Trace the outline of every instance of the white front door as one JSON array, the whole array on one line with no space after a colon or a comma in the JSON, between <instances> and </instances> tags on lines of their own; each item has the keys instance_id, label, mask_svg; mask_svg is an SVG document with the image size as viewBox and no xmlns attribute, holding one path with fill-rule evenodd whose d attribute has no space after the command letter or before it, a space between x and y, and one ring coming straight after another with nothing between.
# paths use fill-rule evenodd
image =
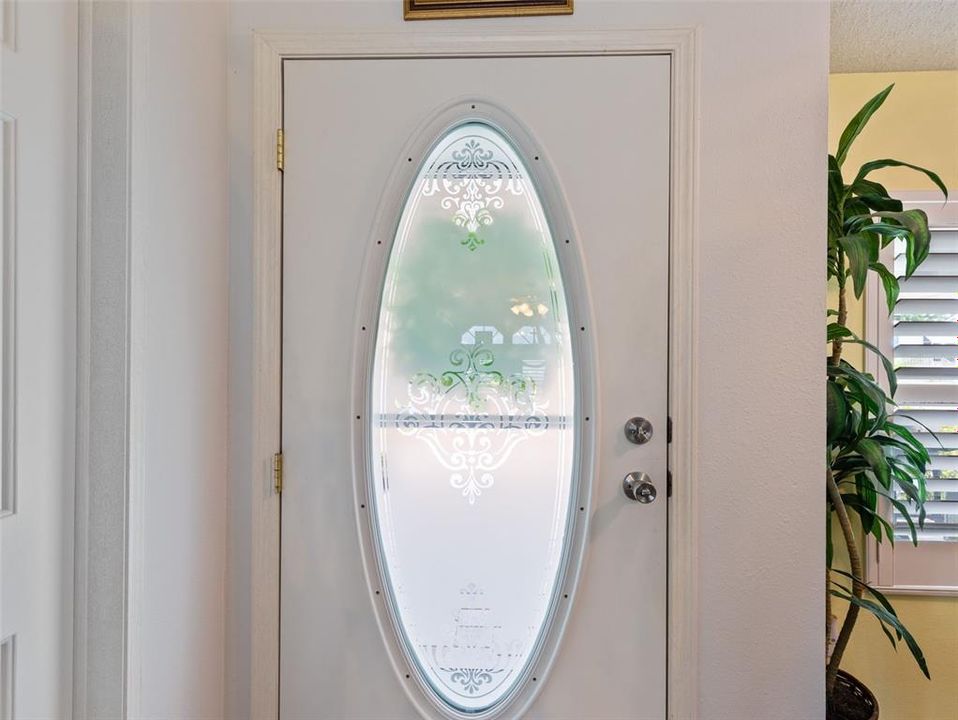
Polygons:
<instances>
[{"instance_id":1,"label":"white front door","mask_svg":"<svg viewBox=\"0 0 958 720\"><path fill-rule=\"evenodd\" d=\"M670 62L668 56L582 56L285 60L284 67L282 446L286 470L282 497L280 710L282 719L374 720L427 718L664 719L666 679L667 404ZM652 430L630 441L624 427L636 415Z\"/></svg>"}]
</instances>

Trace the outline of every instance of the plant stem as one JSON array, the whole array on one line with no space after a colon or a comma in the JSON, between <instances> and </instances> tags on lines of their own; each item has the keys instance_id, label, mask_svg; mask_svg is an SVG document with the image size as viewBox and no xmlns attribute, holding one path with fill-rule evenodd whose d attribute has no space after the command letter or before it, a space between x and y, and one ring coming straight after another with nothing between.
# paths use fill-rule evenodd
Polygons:
<instances>
[{"instance_id":1,"label":"plant stem","mask_svg":"<svg viewBox=\"0 0 958 720\"><path fill-rule=\"evenodd\" d=\"M844 327L847 320L846 288L844 282L840 281L838 288L838 308L837 323ZM830 362L833 366L837 366L841 358L843 344L840 338L833 341Z\"/></svg>"},{"instance_id":2,"label":"plant stem","mask_svg":"<svg viewBox=\"0 0 958 720\"><path fill-rule=\"evenodd\" d=\"M825 651L826 663L829 659L829 646L831 639L831 629L832 625L831 620L831 587L830 568L826 567L825 572Z\"/></svg>"},{"instance_id":3,"label":"plant stem","mask_svg":"<svg viewBox=\"0 0 958 720\"><path fill-rule=\"evenodd\" d=\"M839 522L848 552L851 574L853 578L852 595L860 599L864 593L864 587L857 579L863 577L862 563L855 534L831 468L826 470L826 481L828 496ZM836 677L844 651L848 643L858 615L859 609L858 604L850 603L830 659L826 669L826 694L830 697L833 691Z\"/></svg>"}]
</instances>

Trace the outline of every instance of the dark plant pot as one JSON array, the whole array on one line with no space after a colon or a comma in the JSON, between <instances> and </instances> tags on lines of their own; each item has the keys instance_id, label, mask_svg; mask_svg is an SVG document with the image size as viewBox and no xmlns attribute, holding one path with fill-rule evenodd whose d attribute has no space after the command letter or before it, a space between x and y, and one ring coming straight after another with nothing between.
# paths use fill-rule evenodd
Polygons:
<instances>
[{"instance_id":1,"label":"dark plant pot","mask_svg":"<svg viewBox=\"0 0 958 720\"><path fill-rule=\"evenodd\" d=\"M868 688L853 676L845 671L838 670L834 692L827 705L827 720L879 720L879 706L877 700Z\"/></svg>"}]
</instances>

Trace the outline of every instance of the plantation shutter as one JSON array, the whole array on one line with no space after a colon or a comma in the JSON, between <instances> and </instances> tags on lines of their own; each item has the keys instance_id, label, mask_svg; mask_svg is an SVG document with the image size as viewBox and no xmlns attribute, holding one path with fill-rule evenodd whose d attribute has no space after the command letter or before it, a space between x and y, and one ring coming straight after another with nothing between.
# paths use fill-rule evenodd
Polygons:
<instances>
[{"instance_id":1,"label":"plantation shutter","mask_svg":"<svg viewBox=\"0 0 958 720\"><path fill-rule=\"evenodd\" d=\"M895 398L899 406L898 412L915 419L899 418L912 429L929 451L931 463L927 476L926 518L924 528L918 530L919 541L958 542L958 228L932 229L930 253L911 278L904 279L904 243L895 242L895 273L901 280L901 292L893 314L893 361L898 373L899 385ZM894 517L896 536L902 539L911 539L905 518L896 511Z\"/></svg>"}]
</instances>

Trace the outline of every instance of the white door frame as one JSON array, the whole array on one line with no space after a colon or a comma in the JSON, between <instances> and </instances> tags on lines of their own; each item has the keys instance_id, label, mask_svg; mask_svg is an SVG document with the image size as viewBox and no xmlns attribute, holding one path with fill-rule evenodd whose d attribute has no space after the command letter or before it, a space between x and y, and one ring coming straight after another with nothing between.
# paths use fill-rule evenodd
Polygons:
<instances>
[{"instance_id":1,"label":"white door frame","mask_svg":"<svg viewBox=\"0 0 958 720\"><path fill-rule=\"evenodd\" d=\"M253 344L252 413L254 428L249 458L251 473L251 555L250 696L251 718L273 720L279 716L279 631L280 505L271 474L272 456L280 450L281 384L281 309L282 175L276 163L276 139L283 120L282 61L286 58L365 58L524 55L668 54L671 58L672 82L671 112L669 413L672 423L672 441L668 451L673 493L669 499L668 576L668 717L683 720L697 717L697 548L695 388L697 253L696 171L697 163L697 33L690 28L646 30L478 31L352 32L308 33L254 32L254 101Z\"/></svg>"}]
</instances>

